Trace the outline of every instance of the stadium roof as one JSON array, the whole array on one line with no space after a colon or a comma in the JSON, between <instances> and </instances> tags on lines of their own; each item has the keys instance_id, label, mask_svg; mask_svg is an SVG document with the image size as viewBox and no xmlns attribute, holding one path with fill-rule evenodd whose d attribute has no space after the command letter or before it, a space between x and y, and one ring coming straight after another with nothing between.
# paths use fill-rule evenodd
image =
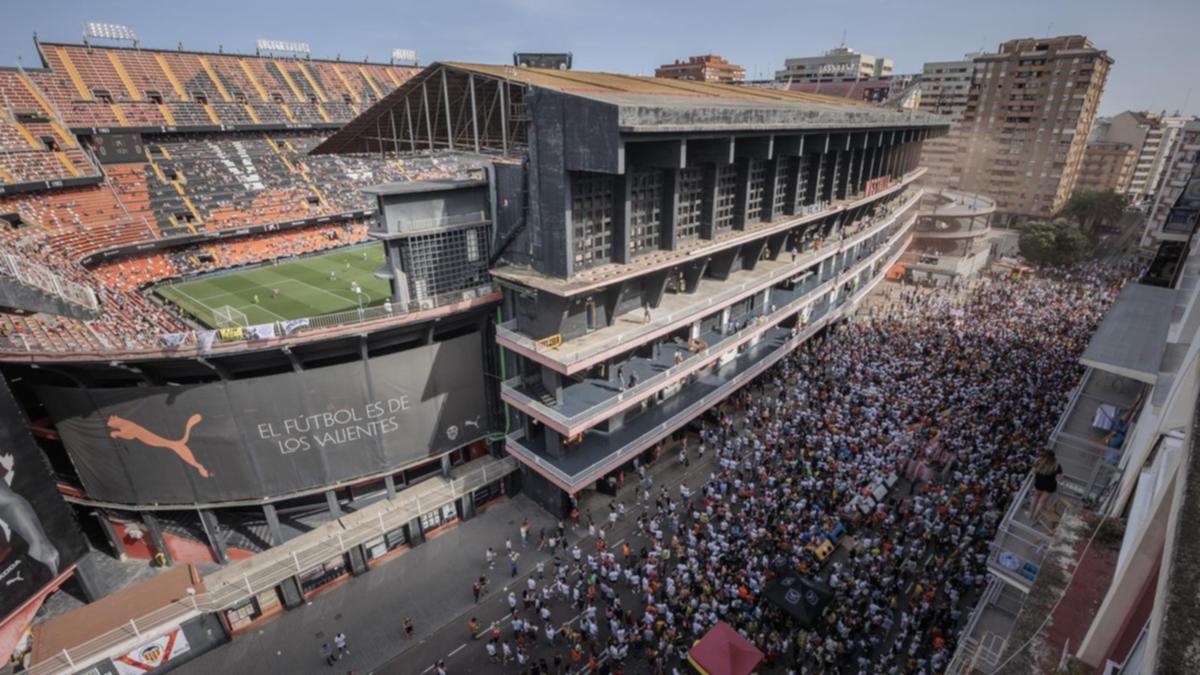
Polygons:
<instances>
[{"instance_id":1,"label":"stadium roof","mask_svg":"<svg viewBox=\"0 0 1200 675\"><path fill-rule=\"evenodd\" d=\"M597 105L597 124L615 120L615 132L640 133L756 132L854 129L886 129L947 126L946 120L931 115L890 110L841 98L785 90L606 73L443 62L433 63L313 150L314 154L339 153L400 152L442 148L508 151L524 142L525 91L550 92Z\"/></svg>"}]
</instances>

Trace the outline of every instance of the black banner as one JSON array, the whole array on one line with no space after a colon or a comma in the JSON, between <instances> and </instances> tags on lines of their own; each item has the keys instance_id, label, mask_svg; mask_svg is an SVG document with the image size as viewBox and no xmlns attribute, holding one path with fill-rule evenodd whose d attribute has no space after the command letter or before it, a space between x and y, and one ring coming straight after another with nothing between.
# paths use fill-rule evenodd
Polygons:
<instances>
[{"instance_id":1,"label":"black banner","mask_svg":"<svg viewBox=\"0 0 1200 675\"><path fill-rule=\"evenodd\" d=\"M805 627L813 626L833 597L833 593L828 587L792 574L786 574L772 580L768 585L765 592L767 599L796 619Z\"/></svg>"},{"instance_id":2,"label":"black banner","mask_svg":"<svg viewBox=\"0 0 1200 675\"><path fill-rule=\"evenodd\" d=\"M50 413L90 498L133 504L187 504L263 498L328 485L396 468L461 446L485 435L486 412L478 333L363 361L270 376L197 385L113 389L39 388L38 392Z\"/></svg>"},{"instance_id":3,"label":"black banner","mask_svg":"<svg viewBox=\"0 0 1200 675\"><path fill-rule=\"evenodd\" d=\"M4 381L0 378L0 620L5 619L85 553L86 546L69 509L57 491L48 464L28 431L28 424Z\"/></svg>"}]
</instances>

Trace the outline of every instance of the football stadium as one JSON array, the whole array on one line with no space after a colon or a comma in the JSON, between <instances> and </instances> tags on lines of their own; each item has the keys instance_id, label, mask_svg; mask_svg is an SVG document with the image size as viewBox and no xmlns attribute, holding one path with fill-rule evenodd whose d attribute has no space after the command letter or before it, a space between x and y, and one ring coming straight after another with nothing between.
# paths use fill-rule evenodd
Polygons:
<instances>
[{"instance_id":1,"label":"football stadium","mask_svg":"<svg viewBox=\"0 0 1200 675\"><path fill-rule=\"evenodd\" d=\"M174 38L140 40L130 26L86 23L81 41L33 41L39 61L0 68L0 650L17 673L353 673L982 673L1104 670L1160 637L1176 525L1193 504L1184 489L1196 393L1196 284L1197 131L1181 125L1151 246L1043 268L1016 258L1015 234L993 231L999 200L931 180L924 147L945 148L952 120L909 105L920 96L874 101L811 93L770 82L732 83L578 70L570 53L519 53L491 64L441 60L421 66L407 49L381 61L316 58L306 43L260 40L255 48L190 50ZM1069 48L1081 79L1100 67ZM1081 619L1064 607L1104 607ZM710 55L674 67L723 63Z\"/></svg>"}]
</instances>

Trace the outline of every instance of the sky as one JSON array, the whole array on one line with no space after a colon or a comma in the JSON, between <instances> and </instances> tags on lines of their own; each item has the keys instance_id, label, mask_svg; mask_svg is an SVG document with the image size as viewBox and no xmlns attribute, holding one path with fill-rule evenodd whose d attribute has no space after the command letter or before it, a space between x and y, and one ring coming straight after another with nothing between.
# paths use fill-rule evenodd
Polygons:
<instances>
[{"instance_id":1,"label":"sky","mask_svg":"<svg viewBox=\"0 0 1200 675\"><path fill-rule=\"evenodd\" d=\"M893 58L896 73L919 72L924 61L954 60L971 51L994 50L1005 39L1084 33L1116 60L1101 102L1101 114L1110 115L1130 108L1200 114L1200 78L1196 74L1195 34L1200 22L1200 0L853 0L483 0L293 0L289 1L47 0L6 4L0 24L0 66L40 66L31 35L46 41L79 41L84 21L127 24L136 31L144 47L213 50L252 53L257 38L308 42L315 57L386 61L395 47L417 49L421 63L444 60L510 64L513 51L572 51L575 68L652 75L655 66L688 56L713 52L745 67L749 77L769 78L787 57L812 56L843 43L866 54Z\"/></svg>"}]
</instances>

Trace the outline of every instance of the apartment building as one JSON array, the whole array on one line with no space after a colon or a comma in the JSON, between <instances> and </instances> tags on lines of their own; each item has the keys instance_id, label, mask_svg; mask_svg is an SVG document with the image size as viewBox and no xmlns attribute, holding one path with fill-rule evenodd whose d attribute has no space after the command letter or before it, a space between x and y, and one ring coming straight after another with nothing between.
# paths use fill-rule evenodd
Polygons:
<instances>
[{"instance_id":1,"label":"apartment building","mask_svg":"<svg viewBox=\"0 0 1200 675\"><path fill-rule=\"evenodd\" d=\"M1083 35L1046 38L1022 38L1001 43L998 53L981 55L974 59L973 83L962 119L965 135L960 188L995 198L1000 222L1052 216L1063 207L1075 188L1087 141L1113 60Z\"/></svg>"},{"instance_id":2,"label":"apartment building","mask_svg":"<svg viewBox=\"0 0 1200 675\"><path fill-rule=\"evenodd\" d=\"M784 68L776 71L775 80L781 82L812 83L848 82L883 78L892 75L893 63L892 59L864 54L843 45L827 51L823 56L790 58L785 60Z\"/></svg>"},{"instance_id":3,"label":"apartment building","mask_svg":"<svg viewBox=\"0 0 1200 675\"><path fill-rule=\"evenodd\" d=\"M958 185L961 166L960 154L964 145L964 128L961 122L968 103L974 72L974 58L979 54L967 54L962 60L931 62L924 64L919 83L920 92L919 107L921 111L943 116L951 124L949 133L943 137L932 139L924 145L922 163L928 170L926 181L933 186L953 188Z\"/></svg>"},{"instance_id":4,"label":"apartment building","mask_svg":"<svg viewBox=\"0 0 1200 675\"><path fill-rule=\"evenodd\" d=\"M1133 175L1134 166L1137 155L1134 146L1127 143L1100 141L1089 141L1085 150L1083 163L1080 170L1075 191L1093 191L1097 192L1112 191L1119 193L1126 193Z\"/></svg>"},{"instance_id":5,"label":"apartment building","mask_svg":"<svg viewBox=\"0 0 1200 675\"><path fill-rule=\"evenodd\" d=\"M655 77L671 79L715 82L737 83L745 80L745 70L742 66L731 63L718 55L710 55L691 56L684 60L677 60L672 63L659 66L655 71Z\"/></svg>"}]
</instances>

